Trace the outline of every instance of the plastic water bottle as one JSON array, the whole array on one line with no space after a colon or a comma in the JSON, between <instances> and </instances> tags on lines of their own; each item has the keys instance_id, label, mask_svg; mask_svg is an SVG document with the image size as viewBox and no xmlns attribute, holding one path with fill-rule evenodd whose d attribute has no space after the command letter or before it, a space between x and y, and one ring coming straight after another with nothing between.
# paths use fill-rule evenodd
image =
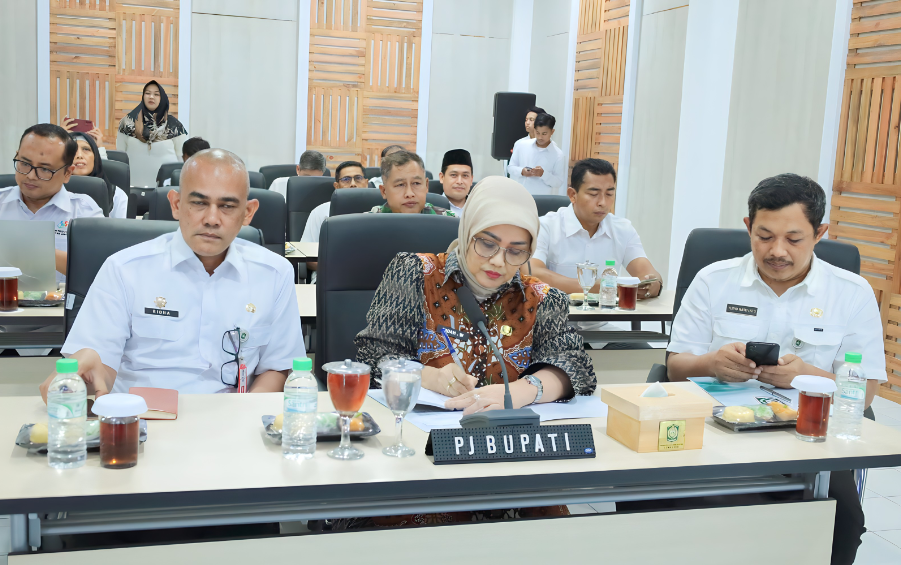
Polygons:
<instances>
[{"instance_id":1,"label":"plastic water bottle","mask_svg":"<svg viewBox=\"0 0 901 565\"><path fill-rule=\"evenodd\" d=\"M836 382L837 388L834 398L834 406L832 419L829 425L829 434L841 439L856 440L860 438L866 391L867 379L860 365L862 358L862 354L847 352L845 356L845 361L838 369L836 373Z\"/></svg>"},{"instance_id":2,"label":"plastic water bottle","mask_svg":"<svg viewBox=\"0 0 901 565\"><path fill-rule=\"evenodd\" d=\"M615 269L615 260L607 260L605 268L601 275L600 288L600 295L599 300L601 308L616 308L617 286L617 279L618 275Z\"/></svg>"},{"instance_id":3,"label":"plastic water bottle","mask_svg":"<svg viewBox=\"0 0 901 565\"><path fill-rule=\"evenodd\" d=\"M312 372L312 360L306 357L293 359L293 370L286 382L284 388L283 422L282 435L283 456L287 459L296 460L308 459L312 457L316 450L317 428L317 405L318 387L317 382Z\"/></svg>"},{"instance_id":4,"label":"plastic water bottle","mask_svg":"<svg viewBox=\"0 0 901 565\"><path fill-rule=\"evenodd\" d=\"M56 364L57 373L49 387L47 397L48 425L48 462L51 467L58 469L70 469L83 466L86 461L86 446L85 437L87 402L87 387L83 380L77 375L78 365L77 359L59 359Z\"/></svg>"}]
</instances>

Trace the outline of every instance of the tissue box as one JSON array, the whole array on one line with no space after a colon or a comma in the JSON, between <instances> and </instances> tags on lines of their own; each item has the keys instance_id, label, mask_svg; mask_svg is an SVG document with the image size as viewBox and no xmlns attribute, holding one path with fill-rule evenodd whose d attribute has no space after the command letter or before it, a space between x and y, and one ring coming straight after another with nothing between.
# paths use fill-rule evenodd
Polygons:
<instances>
[{"instance_id":1,"label":"tissue box","mask_svg":"<svg viewBox=\"0 0 901 565\"><path fill-rule=\"evenodd\" d=\"M711 416L714 403L712 399L690 392L677 383L662 383L669 396L656 398L640 396L650 385L646 384L632 385L606 385L601 387L601 399L608 405L607 435L638 452L673 451L687 449L700 449L703 445L705 418Z\"/></svg>"}]
</instances>

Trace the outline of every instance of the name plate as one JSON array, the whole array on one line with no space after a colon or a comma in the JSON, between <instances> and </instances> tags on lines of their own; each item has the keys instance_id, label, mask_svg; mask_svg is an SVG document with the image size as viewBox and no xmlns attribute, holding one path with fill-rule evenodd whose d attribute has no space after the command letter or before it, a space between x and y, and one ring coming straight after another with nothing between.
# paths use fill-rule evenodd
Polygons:
<instances>
[{"instance_id":1,"label":"name plate","mask_svg":"<svg viewBox=\"0 0 901 565\"><path fill-rule=\"evenodd\" d=\"M594 458L596 454L591 426L587 424L568 424L564 425L435 429L431 430L425 451L426 455L433 455L435 464L480 463L512 461L583 458Z\"/></svg>"}]
</instances>

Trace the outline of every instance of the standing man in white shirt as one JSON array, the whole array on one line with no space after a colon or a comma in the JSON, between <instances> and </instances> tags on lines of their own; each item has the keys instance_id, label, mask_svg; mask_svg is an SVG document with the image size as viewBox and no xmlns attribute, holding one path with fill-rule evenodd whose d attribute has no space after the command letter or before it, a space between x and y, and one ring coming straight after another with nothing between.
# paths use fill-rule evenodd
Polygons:
<instances>
[{"instance_id":1,"label":"standing man in white shirt","mask_svg":"<svg viewBox=\"0 0 901 565\"><path fill-rule=\"evenodd\" d=\"M78 374L88 383L89 393L127 392L131 386L169 388L185 393L235 392L239 361L246 366L250 392L281 392L294 358L305 355L291 263L258 245L236 238L241 226L249 224L260 203L250 199L247 170L238 156L218 148L197 153L182 168L181 187L168 193L173 215L179 222L179 230L115 253L103 263L61 351L64 355L79 360ZM52 375L40 387L44 400Z\"/></svg>"},{"instance_id":2,"label":"standing man in white shirt","mask_svg":"<svg viewBox=\"0 0 901 565\"><path fill-rule=\"evenodd\" d=\"M366 188L368 183L365 178L363 165L355 161L344 161L336 169L334 186L336 190L347 188ZM319 205L312 210L308 218L300 242L318 243L322 224L330 215L330 201ZM310 283L315 283L317 278L316 270L319 262L306 262L307 268L313 271Z\"/></svg>"},{"instance_id":3,"label":"standing man in white shirt","mask_svg":"<svg viewBox=\"0 0 901 565\"><path fill-rule=\"evenodd\" d=\"M296 167L296 176L326 176L327 169L325 156L318 151L308 150L303 152ZM286 199L288 177L281 177L274 180L269 189L280 194Z\"/></svg>"},{"instance_id":4,"label":"standing man in white shirt","mask_svg":"<svg viewBox=\"0 0 901 565\"><path fill-rule=\"evenodd\" d=\"M514 149L511 149L511 155L516 147L522 143L526 143L535 138L534 125L534 120L539 114L546 113L544 109L536 106L531 108L526 112L525 123L525 129L527 133L526 137L521 138L514 143Z\"/></svg>"},{"instance_id":5,"label":"standing man in white shirt","mask_svg":"<svg viewBox=\"0 0 901 565\"><path fill-rule=\"evenodd\" d=\"M450 210L458 217L462 215L466 200L471 190L473 182L473 170L471 156L467 150L461 149L455 149L446 152L443 158L441 171L439 175L439 180L443 186L443 191L450 204Z\"/></svg>"},{"instance_id":6,"label":"standing man in white shirt","mask_svg":"<svg viewBox=\"0 0 901 565\"><path fill-rule=\"evenodd\" d=\"M675 382L692 377L713 376L721 380L741 382L752 379L786 389L796 375L813 375L835 379L834 369L844 361L845 352L862 353L862 367L868 379L865 406L869 407L881 382L886 381L882 322L872 288L861 276L836 267L816 257L814 247L826 233L828 225L822 223L826 205L825 192L814 180L794 174L784 174L762 180L748 197L749 216L744 219L751 241L751 252L743 257L716 262L699 271L689 287L673 324L667 362L668 377ZM853 563L865 522L850 470L831 473L829 495L837 501L832 563ZM745 345L750 341L777 343L781 349L777 365L757 366L745 356Z\"/></svg>"},{"instance_id":7,"label":"standing man in white shirt","mask_svg":"<svg viewBox=\"0 0 901 565\"><path fill-rule=\"evenodd\" d=\"M616 187L616 171L610 162L599 159L584 159L575 164L567 194L571 202L569 206L547 214L540 218L541 227L535 252L530 261L532 274L548 284L569 293L577 293L583 291L578 282L576 264L589 260L603 268L607 260L615 260L617 272L624 277L626 273L641 279L661 279L660 275L647 258L639 236L629 220L615 216L611 211L615 201ZM655 282L643 286L638 293L639 300L659 295L661 282ZM599 292L596 283L590 292Z\"/></svg>"},{"instance_id":8,"label":"standing man in white shirt","mask_svg":"<svg viewBox=\"0 0 901 565\"><path fill-rule=\"evenodd\" d=\"M528 142L524 142L515 147L508 169L511 178L523 185L532 195L549 194L557 194L559 189L565 185L566 168L563 153L551 139L554 132L555 118L548 114L544 113L538 115L535 119L534 126L535 138Z\"/></svg>"},{"instance_id":9,"label":"standing man in white shirt","mask_svg":"<svg viewBox=\"0 0 901 565\"><path fill-rule=\"evenodd\" d=\"M52 124L38 124L28 128L21 137L19 148L14 158L16 186L0 188L0 220L51 221L55 227L55 260L57 282L65 282L68 241L68 227L71 220L81 217L103 217L101 209L88 195L67 192L65 185L74 170L73 162L79 146L63 128Z\"/></svg>"}]
</instances>

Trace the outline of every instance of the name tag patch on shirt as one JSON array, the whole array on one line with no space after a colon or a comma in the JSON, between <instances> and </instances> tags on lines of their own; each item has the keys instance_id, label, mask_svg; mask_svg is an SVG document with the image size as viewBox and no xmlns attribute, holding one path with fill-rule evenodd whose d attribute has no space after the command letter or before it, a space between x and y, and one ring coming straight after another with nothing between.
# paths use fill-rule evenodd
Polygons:
<instances>
[{"instance_id":1,"label":"name tag patch on shirt","mask_svg":"<svg viewBox=\"0 0 901 565\"><path fill-rule=\"evenodd\" d=\"M464 342L469 340L470 336L468 333L446 326L438 325L437 328L444 331L449 336L459 341L463 341Z\"/></svg>"},{"instance_id":2,"label":"name tag patch on shirt","mask_svg":"<svg viewBox=\"0 0 901 565\"><path fill-rule=\"evenodd\" d=\"M728 304L727 303L726 312L736 314L748 316L754 316L756 317L758 309L757 307L744 306L740 305Z\"/></svg>"},{"instance_id":3,"label":"name tag patch on shirt","mask_svg":"<svg viewBox=\"0 0 901 565\"><path fill-rule=\"evenodd\" d=\"M153 308L145 307L145 314L152 315L171 317L178 317L179 315L178 311L162 309L158 308Z\"/></svg>"},{"instance_id":4,"label":"name tag patch on shirt","mask_svg":"<svg viewBox=\"0 0 901 565\"><path fill-rule=\"evenodd\" d=\"M67 236L67 231L69 220L60 220L55 227L55 235Z\"/></svg>"}]
</instances>

